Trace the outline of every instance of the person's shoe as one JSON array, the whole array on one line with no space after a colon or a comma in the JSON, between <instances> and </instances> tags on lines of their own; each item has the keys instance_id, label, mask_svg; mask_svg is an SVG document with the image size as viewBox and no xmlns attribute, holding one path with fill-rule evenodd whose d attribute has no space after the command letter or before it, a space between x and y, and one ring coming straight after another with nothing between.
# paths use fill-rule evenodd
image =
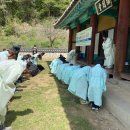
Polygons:
<instances>
[{"instance_id":1,"label":"person's shoe","mask_svg":"<svg viewBox=\"0 0 130 130\"><path fill-rule=\"evenodd\" d=\"M99 108L95 108L95 111L98 112L99 110Z\"/></svg>"},{"instance_id":2,"label":"person's shoe","mask_svg":"<svg viewBox=\"0 0 130 130\"><path fill-rule=\"evenodd\" d=\"M80 99L80 104L84 105L85 104L89 104L89 102L84 100Z\"/></svg>"},{"instance_id":3,"label":"person's shoe","mask_svg":"<svg viewBox=\"0 0 130 130\"><path fill-rule=\"evenodd\" d=\"M94 102L89 102L90 106L93 107L94 107Z\"/></svg>"},{"instance_id":4,"label":"person's shoe","mask_svg":"<svg viewBox=\"0 0 130 130\"><path fill-rule=\"evenodd\" d=\"M90 109L94 110L97 108L93 107Z\"/></svg>"}]
</instances>

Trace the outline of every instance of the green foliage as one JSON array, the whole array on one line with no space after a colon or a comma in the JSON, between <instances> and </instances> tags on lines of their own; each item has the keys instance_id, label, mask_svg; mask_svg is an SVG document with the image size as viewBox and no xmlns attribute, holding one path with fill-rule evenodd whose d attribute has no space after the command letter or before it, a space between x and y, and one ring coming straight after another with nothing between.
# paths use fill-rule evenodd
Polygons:
<instances>
[{"instance_id":1,"label":"green foliage","mask_svg":"<svg viewBox=\"0 0 130 130\"><path fill-rule=\"evenodd\" d=\"M64 36L66 36L66 32L62 32L62 30L58 30L54 29L53 25L57 18L61 15L68 5L71 0L10 0L10 2L6 2L6 0L0 0L0 49L9 47L11 45L8 43L16 41L14 42L20 43L25 47L31 47L35 44L37 44L39 48L40 47L60 47L66 45L67 42L67 36L65 39ZM35 26L40 25L39 29ZM64 45L63 41L66 42ZM47 30L50 29L49 31Z\"/></svg>"},{"instance_id":2,"label":"green foliage","mask_svg":"<svg viewBox=\"0 0 130 130\"><path fill-rule=\"evenodd\" d=\"M4 30L7 36L15 34L14 33L14 29L12 24L7 24L4 28Z\"/></svg>"},{"instance_id":3,"label":"green foliage","mask_svg":"<svg viewBox=\"0 0 130 130\"><path fill-rule=\"evenodd\" d=\"M48 48L49 46L49 41L41 41L40 44L41 47L44 48Z\"/></svg>"},{"instance_id":4,"label":"green foliage","mask_svg":"<svg viewBox=\"0 0 130 130\"><path fill-rule=\"evenodd\" d=\"M32 22L35 18L36 22L38 20L46 19L44 18L52 16L55 17L59 17L61 15L68 5L70 1L71 0L10 0L10 2L7 2L3 0L1 1L0 2L0 25L2 25L2 26L8 23L8 20L14 20L12 19L16 18L20 19L23 22L33 23Z\"/></svg>"},{"instance_id":5,"label":"green foliage","mask_svg":"<svg viewBox=\"0 0 130 130\"><path fill-rule=\"evenodd\" d=\"M19 36L16 35L4 36L1 35L0 38L0 50L4 49L2 48L7 48L11 47L11 44L9 43L14 42L17 44L21 44L23 47L27 48L31 48L35 43L38 47L42 48L46 48L50 47L49 44L49 40L44 36L39 36L33 35L37 32L30 32L29 34L27 33L28 34L23 34ZM62 35L61 37L59 37L54 41L53 48L66 48L67 46L68 41L66 37L65 39ZM35 30L34 28L33 31ZM63 35L65 35L64 33Z\"/></svg>"}]
</instances>

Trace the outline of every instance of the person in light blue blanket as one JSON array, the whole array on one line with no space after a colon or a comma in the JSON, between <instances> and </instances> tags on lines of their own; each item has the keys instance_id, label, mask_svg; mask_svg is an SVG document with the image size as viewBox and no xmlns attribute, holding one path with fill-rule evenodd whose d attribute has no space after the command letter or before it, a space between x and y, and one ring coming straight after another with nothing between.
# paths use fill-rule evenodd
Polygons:
<instances>
[{"instance_id":1,"label":"person in light blue blanket","mask_svg":"<svg viewBox=\"0 0 130 130\"><path fill-rule=\"evenodd\" d=\"M70 64L68 65L62 70L61 81L65 82L64 81L64 78L68 69L71 68Z\"/></svg>"},{"instance_id":2,"label":"person in light blue blanket","mask_svg":"<svg viewBox=\"0 0 130 130\"><path fill-rule=\"evenodd\" d=\"M78 65L74 66L76 65L72 66L68 66L70 67L66 68L66 71L63 75L62 81L63 80L65 84L69 85L70 82L72 77L74 76L72 75L76 72L74 71L78 71L76 70L80 68L80 66Z\"/></svg>"},{"instance_id":3,"label":"person in light blue blanket","mask_svg":"<svg viewBox=\"0 0 130 130\"><path fill-rule=\"evenodd\" d=\"M51 70L53 66L56 60L57 60L59 59L54 59L49 66L50 68Z\"/></svg>"},{"instance_id":4,"label":"person in light blue blanket","mask_svg":"<svg viewBox=\"0 0 130 130\"><path fill-rule=\"evenodd\" d=\"M91 68L92 67L86 66L82 68L81 68L76 71L74 72L76 73L74 73L69 85L68 90L73 94L79 97L84 100L87 100L88 94L87 95L88 87L88 75Z\"/></svg>"},{"instance_id":5,"label":"person in light blue blanket","mask_svg":"<svg viewBox=\"0 0 130 130\"><path fill-rule=\"evenodd\" d=\"M62 78L62 76L64 71L67 66L69 66L69 63L64 63L66 64L61 64L59 65L57 71L56 76L60 81Z\"/></svg>"},{"instance_id":6,"label":"person in light blue blanket","mask_svg":"<svg viewBox=\"0 0 130 130\"><path fill-rule=\"evenodd\" d=\"M60 64L64 64L63 63L60 59L55 59L51 62L50 66L52 75L53 74L56 74L58 65Z\"/></svg>"},{"instance_id":7,"label":"person in light blue blanket","mask_svg":"<svg viewBox=\"0 0 130 130\"><path fill-rule=\"evenodd\" d=\"M102 107L102 94L105 90L106 92L106 83L107 75L106 71L102 68L100 64L97 64L97 65L91 68L89 75L89 80L88 78L89 83L88 94L88 98L90 102L93 102L92 107L92 109L97 109L97 111L100 107L101 105Z\"/></svg>"}]
</instances>

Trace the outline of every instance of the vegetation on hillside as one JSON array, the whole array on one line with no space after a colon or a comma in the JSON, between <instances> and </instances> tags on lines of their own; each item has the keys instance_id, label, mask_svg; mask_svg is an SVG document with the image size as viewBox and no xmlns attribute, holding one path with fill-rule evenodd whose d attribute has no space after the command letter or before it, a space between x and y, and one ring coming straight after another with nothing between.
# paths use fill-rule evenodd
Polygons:
<instances>
[{"instance_id":1,"label":"vegetation on hillside","mask_svg":"<svg viewBox=\"0 0 130 130\"><path fill-rule=\"evenodd\" d=\"M54 17L56 18L60 16L69 4L70 0L1 0L0 3L0 24L3 26L14 19L18 19L22 22L32 23L33 22L37 22L46 18L47 17Z\"/></svg>"},{"instance_id":2,"label":"vegetation on hillside","mask_svg":"<svg viewBox=\"0 0 130 130\"><path fill-rule=\"evenodd\" d=\"M63 12L66 8L71 0L1 0L0 3L0 49L9 47L12 43L13 42L19 43L25 46L26 47L31 47L35 44L36 44L40 47L66 47L67 43L67 32L64 30L54 29L53 25L57 19L61 16Z\"/></svg>"}]
</instances>

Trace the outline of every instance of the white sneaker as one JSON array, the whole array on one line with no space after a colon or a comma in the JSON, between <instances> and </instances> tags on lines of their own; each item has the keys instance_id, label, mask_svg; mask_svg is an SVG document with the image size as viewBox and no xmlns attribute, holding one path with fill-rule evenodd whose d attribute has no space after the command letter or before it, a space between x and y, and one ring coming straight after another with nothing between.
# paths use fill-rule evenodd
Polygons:
<instances>
[{"instance_id":1,"label":"white sneaker","mask_svg":"<svg viewBox=\"0 0 130 130\"><path fill-rule=\"evenodd\" d=\"M94 110L97 108L93 107L90 109Z\"/></svg>"},{"instance_id":2,"label":"white sneaker","mask_svg":"<svg viewBox=\"0 0 130 130\"><path fill-rule=\"evenodd\" d=\"M89 104L89 102L82 99L80 99L80 103L83 105L84 104Z\"/></svg>"},{"instance_id":3,"label":"white sneaker","mask_svg":"<svg viewBox=\"0 0 130 130\"><path fill-rule=\"evenodd\" d=\"M95 108L95 112L96 110L98 112L100 108Z\"/></svg>"}]
</instances>

